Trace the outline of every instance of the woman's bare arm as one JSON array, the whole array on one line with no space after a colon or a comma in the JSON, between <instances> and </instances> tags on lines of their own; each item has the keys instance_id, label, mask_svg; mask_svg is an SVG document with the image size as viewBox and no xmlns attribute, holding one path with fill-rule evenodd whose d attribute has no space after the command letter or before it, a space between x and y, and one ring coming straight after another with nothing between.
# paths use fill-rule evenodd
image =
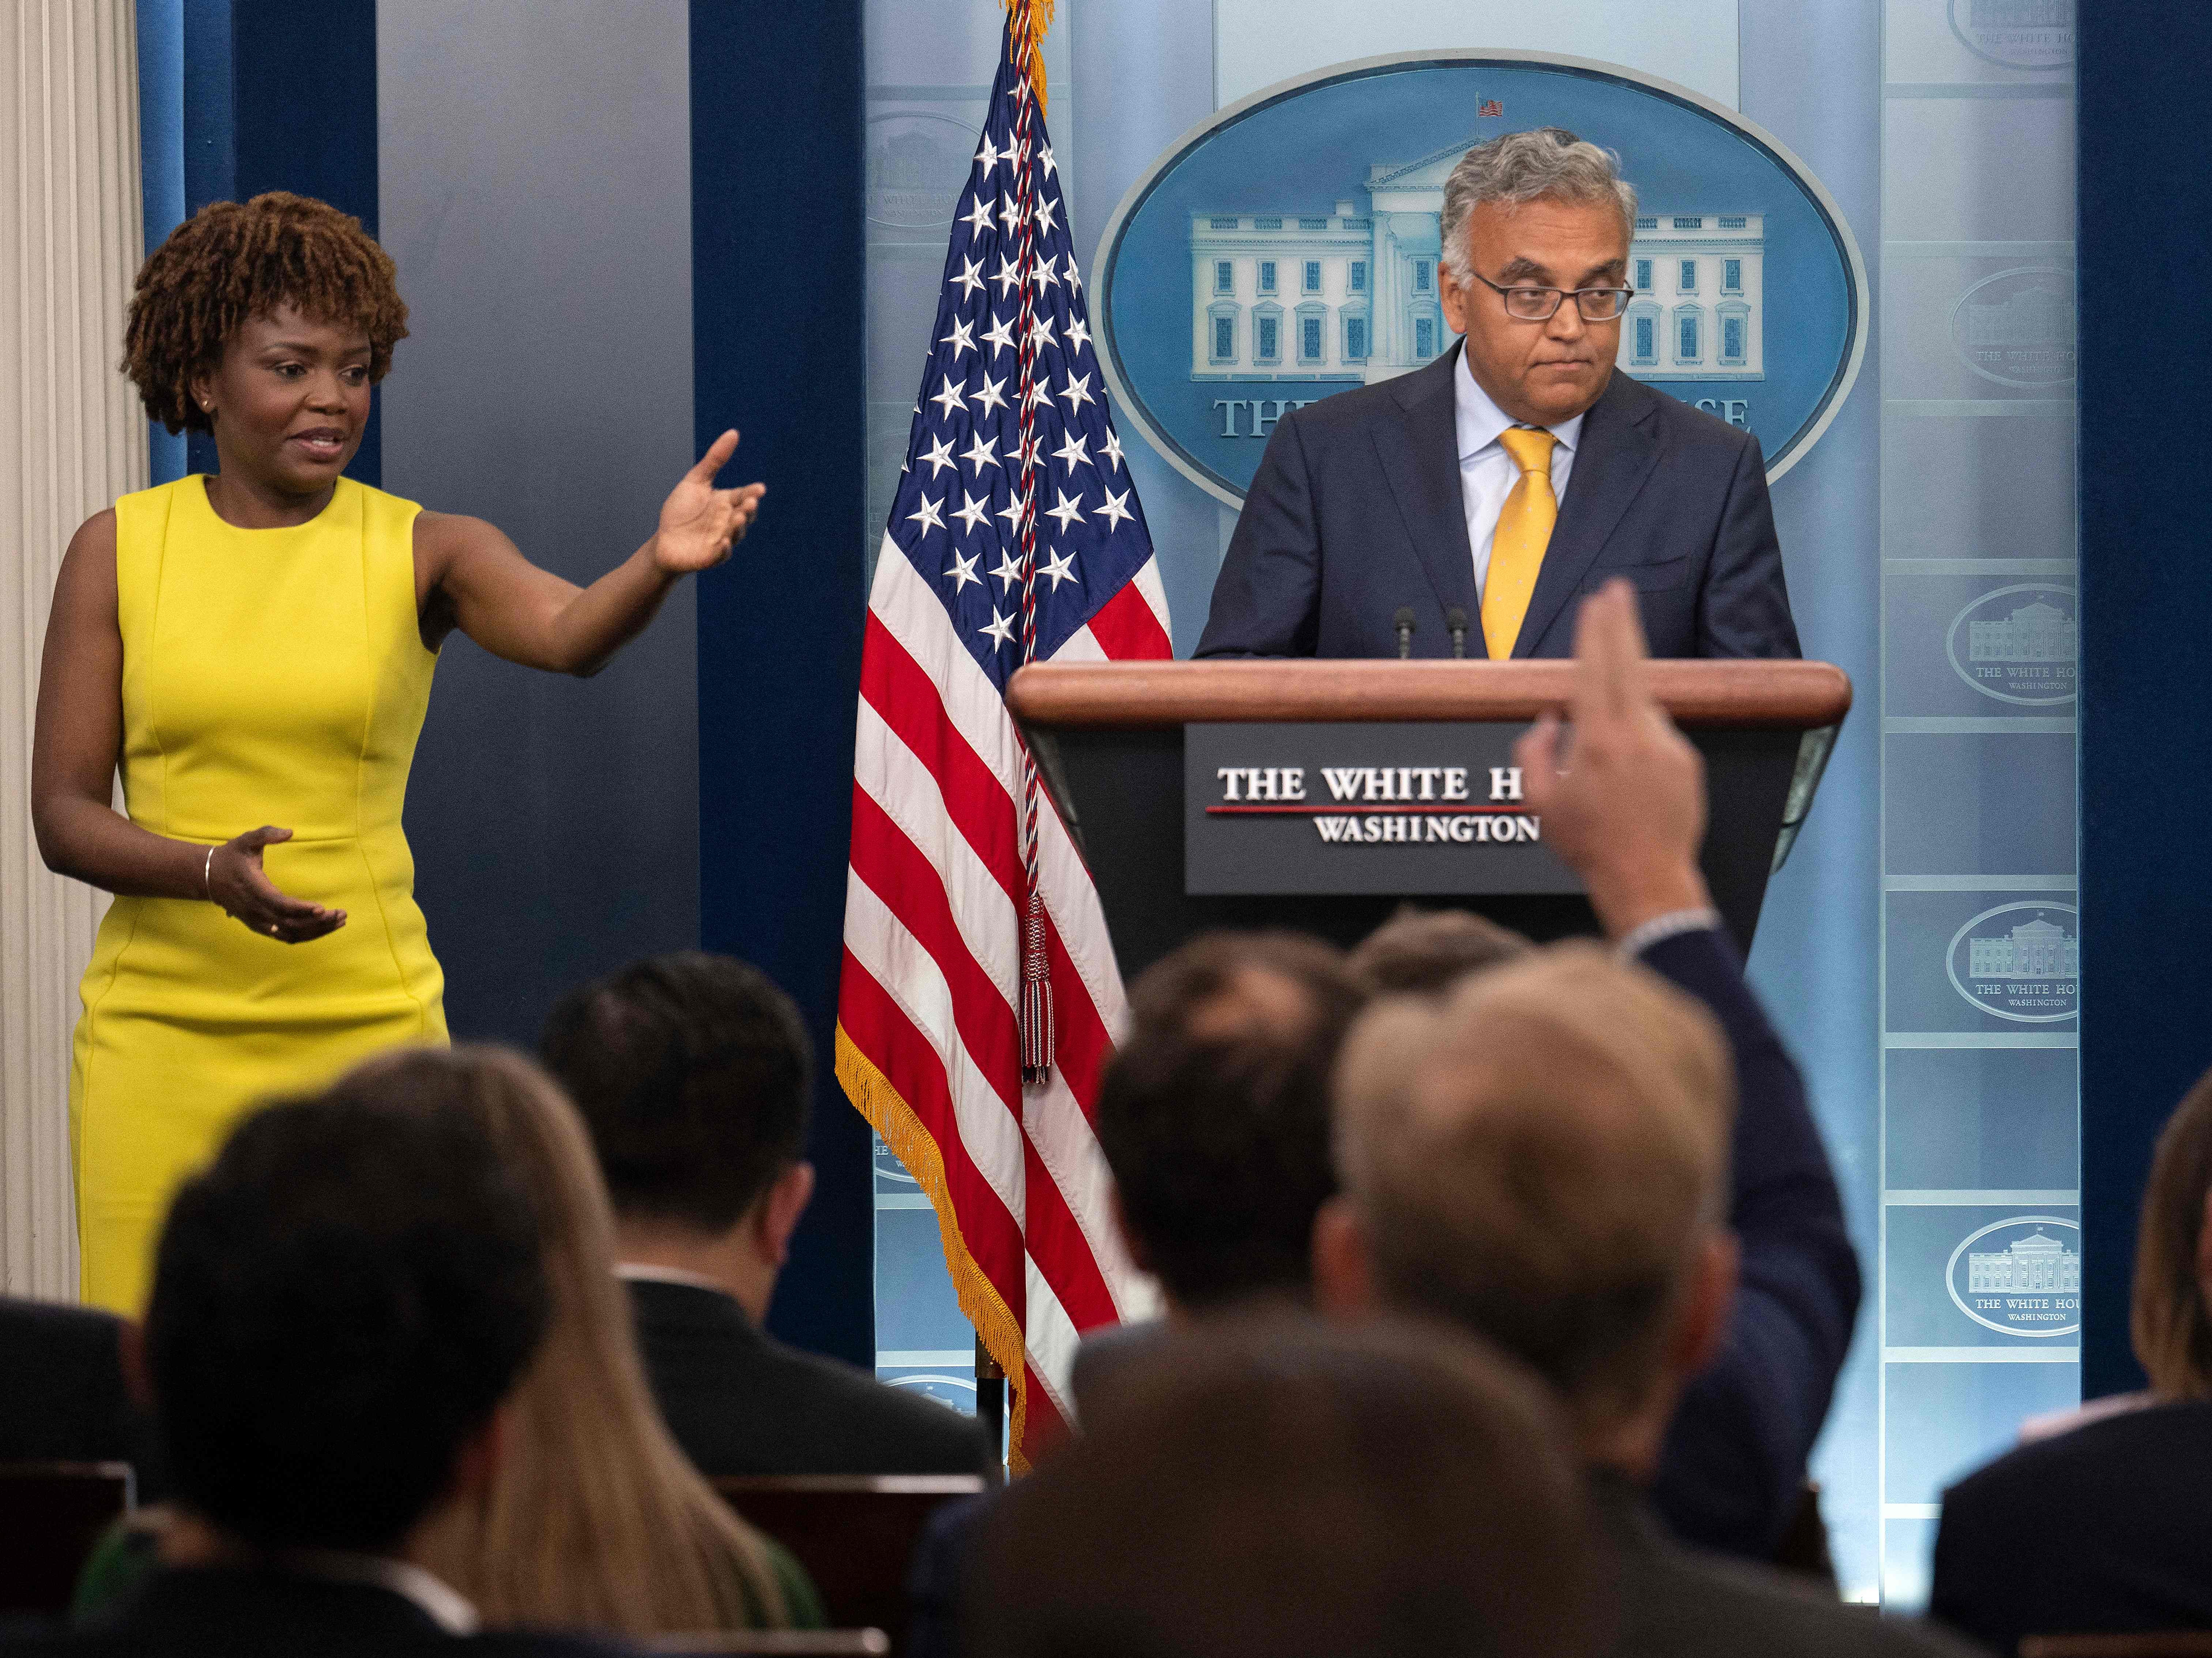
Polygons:
<instances>
[{"instance_id":1,"label":"woman's bare arm","mask_svg":"<svg viewBox=\"0 0 2212 1658\"><path fill-rule=\"evenodd\" d=\"M425 512L418 517L415 531L420 604L426 641L434 647L453 626L497 656L526 666L588 677L649 623L668 591L683 576L721 562L746 531L765 490L759 483L732 490L716 490L712 480L736 448L737 434L726 433L685 476L663 505L655 535L614 569L584 588L530 563L506 535L482 519Z\"/></svg>"},{"instance_id":2,"label":"woman's bare arm","mask_svg":"<svg viewBox=\"0 0 2212 1658\"><path fill-rule=\"evenodd\" d=\"M88 520L70 540L58 580L43 653L32 760L32 816L40 853L50 869L118 895L215 901L252 928L290 943L320 936L343 924L344 914L288 897L270 884L262 871L261 847L290 833L264 825L216 848L158 835L133 823L112 806L114 774L121 757L123 646L118 613L115 514L110 509Z\"/></svg>"}]
</instances>

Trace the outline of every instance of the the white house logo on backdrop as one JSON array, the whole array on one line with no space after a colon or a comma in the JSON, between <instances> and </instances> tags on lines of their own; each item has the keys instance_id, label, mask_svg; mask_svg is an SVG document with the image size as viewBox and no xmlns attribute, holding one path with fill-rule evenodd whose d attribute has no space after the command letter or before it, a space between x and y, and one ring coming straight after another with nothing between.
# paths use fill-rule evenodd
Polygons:
<instances>
[{"instance_id":1,"label":"the white house logo on backdrop","mask_svg":"<svg viewBox=\"0 0 2212 1658\"><path fill-rule=\"evenodd\" d=\"M2048 583L2023 583L2004 586L1984 594L1959 611L1947 629L1946 649L1954 671L1977 691L2002 702L2045 706L2073 700L2076 689L2078 645L2077 599L2073 589Z\"/></svg>"},{"instance_id":2,"label":"the white house logo on backdrop","mask_svg":"<svg viewBox=\"0 0 2212 1658\"><path fill-rule=\"evenodd\" d=\"M1958 1309L1978 1323L2007 1335L2044 1339L2074 1334L2080 1327L2081 1260L2077 1247L2079 1230L2076 1222L2049 1215L2031 1215L1989 1224L1966 1236L1953 1251L1946 1267L1947 1289Z\"/></svg>"},{"instance_id":3,"label":"the white house logo on backdrop","mask_svg":"<svg viewBox=\"0 0 2212 1658\"><path fill-rule=\"evenodd\" d=\"M1947 970L1954 987L1972 1005L1996 1017L2020 1023L2051 1023L2074 1017L2078 1011L2079 942L2074 928L2076 913L2072 904L2022 901L1996 906L1972 918L1954 933L1948 950Z\"/></svg>"},{"instance_id":4,"label":"the white house logo on backdrop","mask_svg":"<svg viewBox=\"0 0 2212 1658\"><path fill-rule=\"evenodd\" d=\"M1961 361L1976 374L1998 384L2016 387L2044 387L2071 383L2075 374L2076 323L2073 272L2059 266L2038 266L2005 270L1984 278L1966 292L1954 307L1949 322L1952 343Z\"/></svg>"},{"instance_id":5,"label":"the white house logo on backdrop","mask_svg":"<svg viewBox=\"0 0 2212 1658\"><path fill-rule=\"evenodd\" d=\"M2016 69L2048 70L2069 66L2075 58L2075 0L1948 0L1949 21L1954 34L1976 55L1990 62Z\"/></svg>"},{"instance_id":6,"label":"the white house logo on backdrop","mask_svg":"<svg viewBox=\"0 0 2212 1658\"><path fill-rule=\"evenodd\" d=\"M1555 125L1617 151L1644 197L1630 252L1631 307L1621 322L1617 368L1757 435L1778 477L1825 432L1856 376L1869 309L1864 268L1844 219L1816 179L1773 139L1728 109L1674 84L1583 59L1509 52L1433 52L1350 62L1273 86L1223 110L1161 156L1121 201L1101 241L1095 285L1101 364L1123 416L1182 474L1227 504L1239 505L1267 439L1288 412L1336 392L1418 369L1451 348L1437 274L1443 184L1468 148L1509 132Z\"/></svg>"},{"instance_id":7,"label":"the white house logo on backdrop","mask_svg":"<svg viewBox=\"0 0 2212 1658\"><path fill-rule=\"evenodd\" d=\"M930 111L888 111L871 116L868 122L866 216L872 224L888 228L941 229L951 225L952 210L972 168L978 131L975 125Z\"/></svg>"}]
</instances>

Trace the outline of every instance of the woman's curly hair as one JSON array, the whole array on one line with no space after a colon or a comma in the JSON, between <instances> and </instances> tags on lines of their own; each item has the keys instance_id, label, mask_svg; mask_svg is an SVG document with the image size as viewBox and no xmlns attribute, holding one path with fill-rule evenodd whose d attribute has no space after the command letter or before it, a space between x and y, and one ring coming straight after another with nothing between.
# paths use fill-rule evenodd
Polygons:
<instances>
[{"instance_id":1,"label":"woman's curly hair","mask_svg":"<svg viewBox=\"0 0 2212 1658\"><path fill-rule=\"evenodd\" d=\"M140 268L131 303L122 367L138 388L149 416L172 432L212 429L207 416L190 395L190 380L213 370L228 343L249 318L269 315L286 302L315 319L360 327L370 340L369 380L379 382L390 369L393 346L406 335L407 307L398 294L393 261L355 218L315 198L273 191L245 203L211 203L178 227Z\"/></svg>"}]
</instances>

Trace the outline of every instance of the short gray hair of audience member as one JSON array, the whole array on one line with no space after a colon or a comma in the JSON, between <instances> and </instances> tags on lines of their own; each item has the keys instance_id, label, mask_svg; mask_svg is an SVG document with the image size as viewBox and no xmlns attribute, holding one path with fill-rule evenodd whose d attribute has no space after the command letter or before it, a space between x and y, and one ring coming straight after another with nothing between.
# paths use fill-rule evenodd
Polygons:
<instances>
[{"instance_id":1,"label":"short gray hair of audience member","mask_svg":"<svg viewBox=\"0 0 2212 1658\"><path fill-rule=\"evenodd\" d=\"M1534 947L1526 936L1462 908L1425 912L1407 904L1350 951L1348 964L1373 993L1442 993L1467 975L1519 958Z\"/></svg>"},{"instance_id":2,"label":"short gray hair of audience member","mask_svg":"<svg viewBox=\"0 0 2212 1658\"><path fill-rule=\"evenodd\" d=\"M1346 1042L1336 1077L1335 1146L1340 1177L1365 1228L1377 1290L1387 1303L1480 1333L1532 1364L1559 1389L1582 1430L1599 1432L1632 1418L1662 1379L1665 1333L1702 1245L1723 1222L1735 1091L1732 1065L1718 1027L1704 1007L1650 972L1586 942L1551 946L1474 977L1446 999L1397 998L1372 1005Z\"/></svg>"},{"instance_id":3,"label":"short gray hair of audience member","mask_svg":"<svg viewBox=\"0 0 2212 1658\"><path fill-rule=\"evenodd\" d=\"M1444 185L1441 221L1442 258L1461 284L1471 282L1474 272L1464 232L1468 217L1475 207L1488 202L1517 206L1540 200L1608 203L1620 214L1625 240L1632 240L1638 206L1637 190L1620 175L1620 155L1562 129L1549 127L1504 135L1468 149L1454 167Z\"/></svg>"},{"instance_id":4,"label":"short gray hair of audience member","mask_svg":"<svg viewBox=\"0 0 2212 1658\"><path fill-rule=\"evenodd\" d=\"M1592 1530L1571 1439L1545 1389L1511 1361L1454 1333L1378 1321L1337 1325L1283 1315L1220 1319L1176 1337L1109 1382L1086 1410L1085 1432L1010 1491L984 1533L969 1582L970 1654L981 1658L1581 1658L1607 1645L1613 1621L1610 1557Z\"/></svg>"}]
</instances>

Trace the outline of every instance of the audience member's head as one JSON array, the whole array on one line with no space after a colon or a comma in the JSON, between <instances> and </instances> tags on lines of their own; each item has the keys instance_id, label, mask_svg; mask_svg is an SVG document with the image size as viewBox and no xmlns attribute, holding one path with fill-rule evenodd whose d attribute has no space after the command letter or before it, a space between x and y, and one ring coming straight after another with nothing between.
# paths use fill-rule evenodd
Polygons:
<instances>
[{"instance_id":1,"label":"audience member's head","mask_svg":"<svg viewBox=\"0 0 2212 1658\"><path fill-rule=\"evenodd\" d=\"M1444 1001L1407 998L1376 1005L1348 1039L1339 1072L1338 1155L1346 1191L1316 1225L1316 1268L1324 1301L1340 1310L1381 1303L1436 1315L1485 1335L1528 1363L1561 1391L1592 1459L1647 1474L1675 1394L1719 1339L1732 1291L1735 1254L1723 1221L1734 1079L1721 1035L1703 1008L1647 971L1584 944L1567 944L1478 975Z\"/></svg>"},{"instance_id":2,"label":"audience member's head","mask_svg":"<svg viewBox=\"0 0 2212 1658\"><path fill-rule=\"evenodd\" d=\"M1524 935L1463 909L1423 911L1407 905L1351 951L1348 964L1372 993L1442 993L1467 975L1518 958L1534 947Z\"/></svg>"},{"instance_id":3,"label":"audience member's head","mask_svg":"<svg viewBox=\"0 0 2212 1658\"><path fill-rule=\"evenodd\" d=\"M614 1275L611 1215L582 1123L550 1078L526 1058L502 1049L405 1050L359 1066L331 1090L334 1097L368 1102L398 1099L461 1125L492 1145L526 1192L538 1223L532 1238L551 1303L544 1339L512 1398L508 1450L481 1503L447 1516L425 1543L425 1563L476 1603L489 1625L598 1628L639 1637L783 1621L785 1612L762 1541L719 1500L670 1439L642 1375L623 1288Z\"/></svg>"},{"instance_id":4,"label":"audience member's head","mask_svg":"<svg viewBox=\"0 0 2212 1658\"><path fill-rule=\"evenodd\" d=\"M1610 1582L1588 1524L1572 1449L1545 1391L1505 1359L1449 1333L1380 1322L1332 1327L1306 1319L1230 1317L1182 1337L1115 1377L1086 1417L1086 1433L1008 1494L981 1546L969 1585L975 1654L989 1658L1445 1658L1454 1655L1568 1658L1594 1649L1610 1617Z\"/></svg>"},{"instance_id":5,"label":"audience member's head","mask_svg":"<svg viewBox=\"0 0 2212 1658\"><path fill-rule=\"evenodd\" d=\"M1339 953L1320 941L1286 932L1203 934L1150 967L1131 987L1131 1027L1103 1078L1096 1118L1100 1145L1116 1181L1121 1221L1133 1253L1181 1310L1217 1308L1265 1292L1308 1293L1312 1217L1336 1186L1329 1157L1328 1080L1339 1046L1364 995Z\"/></svg>"},{"instance_id":6,"label":"audience member's head","mask_svg":"<svg viewBox=\"0 0 2212 1658\"><path fill-rule=\"evenodd\" d=\"M795 1004L757 968L729 957L690 951L645 959L571 993L556 1007L541 1041L543 1057L582 1112L615 1208L624 1257L701 1267L684 1251L718 1244L727 1259L715 1272L757 1321L763 1315L791 1236L813 1190L813 1169L803 1161L812 1068L809 1037Z\"/></svg>"},{"instance_id":7,"label":"audience member's head","mask_svg":"<svg viewBox=\"0 0 2212 1658\"><path fill-rule=\"evenodd\" d=\"M2160 1134L2142 1202L2132 1293L2131 1330L2135 1351L2158 1396L2173 1400L2212 1398L2212 1312L2208 1312L2208 1296L2212 1296L2212 1072L2208 1072L2187 1093Z\"/></svg>"},{"instance_id":8,"label":"audience member's head","mask_svg":"<svg viewBox=\"0 0 2212 1658\"><path fill-rule=\"evenodd\" d=\"M243 1121L208 1168L179 1191L161 1239L144 1349L179 1501L246 1548L399 1552L450 1491L471 1456L489 1467L491 1421L546 1329L548 1299L531 1199L480 1122L404 1090L366 1092L342 1086L324 1096L275 1105Z\"/></svg>"}]
</instances>

